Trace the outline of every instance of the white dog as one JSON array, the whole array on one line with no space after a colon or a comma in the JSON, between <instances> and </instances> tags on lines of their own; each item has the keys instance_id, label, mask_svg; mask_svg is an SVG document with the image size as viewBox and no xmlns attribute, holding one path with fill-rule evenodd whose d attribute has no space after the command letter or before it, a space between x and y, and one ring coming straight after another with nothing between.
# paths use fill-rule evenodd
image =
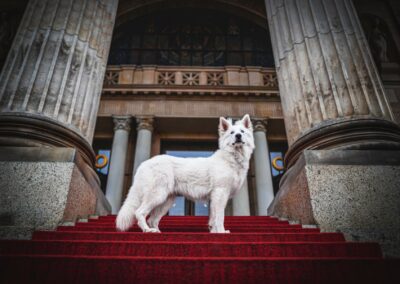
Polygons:
<instances>
[{"instance_id":1,"label":"white dog","mask_svg":"<svg viewBox=\"0 0 400 284\"><path fill-rule=\"evenodd\" d=\"M160 232L158 225L160 220L168 211L173 204L176 196L181 195L192 200L210 200L210 208L209 227L211 233L230 233L224 229L224 210L229 199L240 190L247 175L251 155L255 147L254 143L252 123L248 114L234 124L221 116L219 126L219 149L209 158L181 158L164 155L156 156L144 162L140 165L134 178L134 182L122 207L118 214L116 221L116 228L121 231L127 231L136 221L143 232ZM146 223L146 217L151 215Z\"/></svg>"}]
</instances>

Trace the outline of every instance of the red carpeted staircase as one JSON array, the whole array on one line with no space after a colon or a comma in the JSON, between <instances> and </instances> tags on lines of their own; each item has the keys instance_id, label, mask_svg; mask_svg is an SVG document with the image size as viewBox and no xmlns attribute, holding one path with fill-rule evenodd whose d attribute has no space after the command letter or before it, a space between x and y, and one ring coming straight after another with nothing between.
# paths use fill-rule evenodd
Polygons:
<instances>
[{"instance_id":1,"label":"red carpeted staircase","mask_svg":"<svg viewBox=\"0 0 400 284\"><path fill-rule=\"evenodd\" d=\"M309 229L270 217L226 217L225 226L232 234L208 234L207 217L164 217L160 224L161 234L141 233L136 226L129 232L115 232L115 216L104 216L71 226L61 226L55 231L36 231L30 241L0 241L0 283L175 283L369 283L400 283L398 274L399 260L383 260L379 245L375 243L358 243L346 242L341 233L320 233L318 229Z\"/></svg>"}]
</instances>

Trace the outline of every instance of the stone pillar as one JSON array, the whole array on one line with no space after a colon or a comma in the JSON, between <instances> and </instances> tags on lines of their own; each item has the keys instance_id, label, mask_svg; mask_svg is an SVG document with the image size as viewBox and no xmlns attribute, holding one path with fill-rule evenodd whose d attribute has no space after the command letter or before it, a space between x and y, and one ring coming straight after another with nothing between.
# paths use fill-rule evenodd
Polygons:
<instances>
[{"instance_id":1,"label":"stone pillar","mask_svg":"<svg viewBox=\"0 0 400 284\"><path fill-rule=\"evenodd\" d=\"M233 216L250 216L250 206L249 199L248 184L247 177L240 191L233 197L232 202L232 210Z\"/></svg>"},{"instance_id":2,"label":"stone pillar","mask_svg":"<svg viewBox=\"0 0 400 284\"><path fill-rule=\"evenodd\" d=\"M271 165L270 161L268 145L266 137L266 131L265 124L261 121L256 121L254 124L254 130L255 148L254 152L255 170L257 205L257 215L262 216L268 215L267 212L269 206L274 198L273 184L272 179Z\"/></svg>"},{"instance_id":3,"label":"stone pillar","mask_svg":"<svg viewBox=\"0 0 400 284\"><path fill-rule=\"evenodd\" d=\"M0 147L5 152L13 154L18 160L2 155L0 161L3 176L15 176L15 163L18 161L18 172L26 172L15 185L1 182L2 188L2 196L8 196L11 207L2 207L0 215L9 217L7 222L1 222L0 226L22 227L51 229L62 222L72 221L90 214L107 214L109 205L100 189L100 182L93 168L95 156L91 146L106 65L118 3L118 0L29 0L28 4L0 75ZM53 200L57 200L69 206L52 206ZM29 195L25 195L26 188L31 188ZM35 214L31 212L46 212L46 214ZM35 178L40 178L40 182L35 182ZM64 168L68 164L70 169Z\"/></svg>"},{"instance_id":4,"label":"stone pillar","mask_svg":"<svg viewBox=\"0 0 400 284\"><path fill-rule=\"evenodd\" d=\"M304 149L323 149L339 147L352 148L399 148L400 129L393 121L393 116L359 21L358 17L351 0L311 1L298 0L281 3L283 1L266 0L266 5L282 104L288 140L290 148L286 156L286 166L290 167L297 159Z\"/></svg>"},{"instance_id":5,"label":"stone pillar","mask_svg":"<svg viewBox=\"0 0 400 284\"><path fill-rule=\"evenodd\" d=\"M93 164L94 155L91 145L107 60L118 2L114 0L97 1L93 0L82 1L78 0L46 0L40 1L30 0L1 73L0 78L0 145L37 146L42 145L77 148L81 155L89 164Z\"/></svg>"},{"instance_id":6,"label":"stone pillar","mask_svg":"<svg viewBox=\"0 0 400 284\"><path fill-rule=\"evenodd\" d=\"M123 188L125 173L125 166L127 154L128 143L130 130L131 118L129 117L123 117L113 116L114 126L114 135L112 147L110 165L107 182L106 193L107 200L109 201L112 208L112 213L114 214L118 213L122 200Z\"/></svg>"},{"instance_id":7,"label":"stone pillar","mask_svg":"<svg viewBox=\"0 0 400 284\"><path fill-rule=\"evenodd\" d=\"M152 133L153 129L153 118L137 118L137 140L136 145L134 162L133 171L133 178L137 169L142 162L150 158L151 152Z\"/></svg>"},{"instance_id":8,"label":"stone pillar","mask_svg":"<svg viewBox=\"0 0 400 284\"><path fill-rule=\"evenodd\" d=\"M351 239L382 241L385 253L400 255L398 236L400 229L399 216L393 218L395 212L400 212L400 195L390 196L397 201L383 208L378 206L374 200L379 200L382 187L392 188L400 173L399 165L394 171L379 171L385 161L371 158L381 150L392 151L391 157L398 157L400 153L400 128L394 121L391 110L355 9L351 0L317 0L313 1L297 0L287 1L265 0L270 31L289 146L285 159L287 170L280 183L280 189L273 203L269 209L269 213L303 222L316 224L323 230L334 230L343 231ZM376 184L378 177L371 179L370 171L384 175L387 184ZM317 177L321 188L315 187ZM362 212L353 216L350 212ZM354 200L351 204L344 200ZM353 171L353 175L348 175L349 171ZM390 160L388 166L393 167Z\"/></svg>"}]
</instances>

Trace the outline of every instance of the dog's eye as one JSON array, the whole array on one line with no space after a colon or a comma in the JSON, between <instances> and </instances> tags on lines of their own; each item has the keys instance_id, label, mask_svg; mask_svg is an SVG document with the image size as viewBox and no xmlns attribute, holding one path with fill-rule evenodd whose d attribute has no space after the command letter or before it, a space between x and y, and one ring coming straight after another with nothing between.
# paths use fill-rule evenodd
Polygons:
<instances>
[{"instance_id":1,"label":"dog's eye","mask_svg":"<svg viewBox=\"0 0 400 284\"><path fill-rule=\"evenodd\" d=\"M235 132L233 131L232 130L230 134L233 134Z\"/></svg>"},{"instance_id":2,"label":"dog's eye","mask_svg":"<svg viewBox=\"0 0 400 284\"><path fill-rule=\"evenodd\" d=\"M241 133L244 133L244 130L241 130Z\"/></svg>"}]
</instances>

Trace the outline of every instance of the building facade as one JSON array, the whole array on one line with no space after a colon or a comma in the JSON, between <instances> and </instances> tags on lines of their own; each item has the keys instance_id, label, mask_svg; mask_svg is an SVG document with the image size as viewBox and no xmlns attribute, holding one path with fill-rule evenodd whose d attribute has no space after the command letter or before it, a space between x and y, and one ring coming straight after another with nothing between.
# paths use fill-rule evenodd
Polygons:
<instances>
[{"instance_id":1,"label":"building facade","mask_svg":"<svg viewBox=\"0 0 400 284\"><path fill-rule=\"evenodd\" d=\"M230 202L226 210L227 215L274 215L307 224L317 225L324 231L343 231L349 239L380 241L388 255L399 255L400 153L400 6L394 1L330 1L218 0L196 1L60 0L56 1L22 0L0 4L1 19L0 26L0 166L5 174L0 181L5 191L0 214L3 235L27 236L33 228L54 228L57 224L92 214L117 213L140 163L155 155L206 156L217 149L217 124L220 116L236 119L248 113L253 119L256 146L247 180L239 194ZM207 204L178 199L169 214L207 215Z\"/></svg>"}]
</instances>

